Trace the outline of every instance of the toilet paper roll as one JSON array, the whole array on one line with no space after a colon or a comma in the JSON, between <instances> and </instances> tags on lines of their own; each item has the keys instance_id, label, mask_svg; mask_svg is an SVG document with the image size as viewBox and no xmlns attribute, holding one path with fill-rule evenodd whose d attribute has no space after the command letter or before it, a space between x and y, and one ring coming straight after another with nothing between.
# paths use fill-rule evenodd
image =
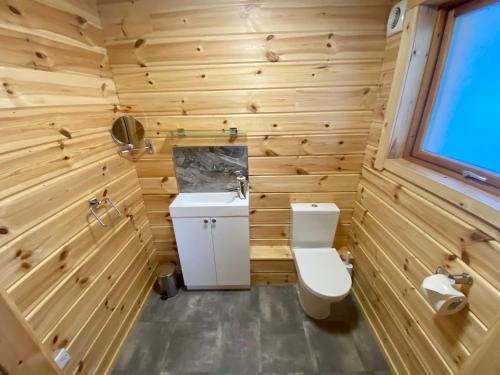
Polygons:
<instances>
[{"instance_id":1,"label":"toilet paper roll","mask_svg":"<svg viewBox=\"0 0 500 375\"><path fill-rule=\"evenodd\" d=\"M467 300L465 295L454 287L454 280L442 274L436 274L425 278L422 283L421 288L424 295L436 312L441 315L448 315L456 313L462 309L466 304Z\"/></svg>"}]
</instances>

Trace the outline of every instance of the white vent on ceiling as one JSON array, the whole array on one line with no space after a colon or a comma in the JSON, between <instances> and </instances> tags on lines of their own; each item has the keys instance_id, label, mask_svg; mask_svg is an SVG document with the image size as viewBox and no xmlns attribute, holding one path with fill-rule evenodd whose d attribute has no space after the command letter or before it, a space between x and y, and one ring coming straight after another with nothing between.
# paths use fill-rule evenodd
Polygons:
<instances>
[{"instance_id":1,"label":"white vent on ceiling","mask_svg":"<svg viewBox=\"0 0 500 375\"><path fill-rule=\"evenodd\" d=\"M407 0L402 0L393 6L390 11L387 24L387 36L390 36L399 32L402 31L407 5Z\"/></svg>"}]
</instances>

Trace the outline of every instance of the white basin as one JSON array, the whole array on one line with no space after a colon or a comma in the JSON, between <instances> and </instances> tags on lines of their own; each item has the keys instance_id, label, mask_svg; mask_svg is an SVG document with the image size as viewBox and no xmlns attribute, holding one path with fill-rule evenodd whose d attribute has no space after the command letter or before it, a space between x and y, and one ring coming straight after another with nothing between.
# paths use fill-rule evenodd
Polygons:
<instances>
[{"instance_id":1,"label":"white basin","mask_svg":"<svg viewBox=\"0 0 500 375\"><path fill-rule=\"evenodd\" d=\"M223 193L180 193L170 205L170 214L172 218L179 217L232 216L249 216L249 198L248 193L245 199L240 199L235 192L225 192Z\"/></svg>"}]
</instances>

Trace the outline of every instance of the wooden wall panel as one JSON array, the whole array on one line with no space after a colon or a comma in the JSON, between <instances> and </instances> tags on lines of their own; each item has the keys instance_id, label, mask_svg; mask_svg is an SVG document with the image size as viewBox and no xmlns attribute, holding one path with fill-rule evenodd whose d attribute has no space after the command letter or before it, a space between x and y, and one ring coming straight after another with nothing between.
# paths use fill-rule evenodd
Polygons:
<instances>
[{"instance_id":1,"label":"wooden wall panel","mask_svg":"<svg viewBox=\"0 0 500 375\"><path fill-rule=\"evenodd\" d=\"M37 185L42 182L103 159L106 159L116 153L114 149L114 143L107 133L101 133L99 134L69 139L65 142L46 144L39 146L12 152L4 156L0 170L0 179L1 197L9 196L13 192L26 188Z\"/></svg>"},{"instance_id":2,"label":"wooden wall panel","mask_svg":"<svg viewBox=\"0 0 500 375\"><path fill-rule=\"evenodd\" d=\"M141 160L154 159L152 160L164 159L171 160L172 153L174 147L178 147L240 145L244 145L248 146L248 156L265 157L309 155L339 155L354 154L360 157L360 152L366 145L367 133L359 133L337 132L334 134L327 133L325 134L285 134L241 137L233 141L225 137L191 137L169 138L153 138L152 142L155 149L155 154L141 156Z\"/></svg>"},{"instance_id":3,"label":"wooden wall panel","mask_svg":"<svg viewBox=\"0 0 500 375\"><path fill-rule=\"evenodd\" d=\"M387 118L386 105L392 84L400 34L386 39L386 53L379 81L379 86L373 120L369 135L357 197L354 207L352 230L356 270L354 288L359 301L377 331L384 332L386 339L386 351L395 372L400 373L454 374L467 373L495 373L487 362L474 360L481 355L483 345L492 345L490 339L500 318L498 311L500 292L498 265L500 261L500 232L494 224L474 217L459 206L446 201L430 190L406 180L396 173L374 170L373 165L379 144L380 132ZM450 316L437 316L420 291L421 281L441 265L453 273L469 272L474 278L474 285L461 288L468 298L468 305L460 313ZM375 318L370 310L389 311L392 319L385 320L379 317L378 323L373 323Z\"/></svg>"},{"instance_id":4,"label":"wooden wall panel","mask_svg":"<svg viewBox=\"0 0 500 375\"><path fill-rule=\"evenodd\" d=\"M261 89L277 87L286 88L294 88L298 86L318 87L339 86L356 86L371 85L377 81L381 65L377 62L365 62L361 63L354 61L350 62L322 63L283 63L278 66L266 64L237 64L196 66L152 68L146 73L140 68L115 69L116 75L116 83L118 91L143 91L172 90L173 86L178 91L198 90L201 86L206 90L229 89Z\"/></svg>"},{"instance_id":5,"label":"wooden wall panel","mask_svg":"<svg viewBox=\"0 0 500 375\"><path fill-rule=\"evenodd\" d=\"M100 51L84 48L75 48L75 46L38 36L28 32L22 32L16 29L13 30L5 29L0 30L0 41L5 47L5 54L3 58L3 63L8 66L27 68L34 68L45 71L60 71L81 73L110 78L111 72L106 57Z\"/></svg>"},{"instance_id":6,"label":"wooden wall panel","mask_svg":"<svg viewBox=\"0 0 500 375\"><path fill-rule=\"evenodd\" d=\"M338 172L359 172L363 158L361 155L344 155L340 156L330 155L325 156L313 156L269 157L249 157L249 169L255 176L264 175L280 175L301 174L305 175L314 174L332 174Z\"/></svg>"},{"instance_id":7,"label":"wooden wall panel","mask_svg":"<svg viewBox=\"0 0 500 375\"><path fill-rule=\"evenodd\" d=\"M214 99L215 93L208 91L171 92L163 91L153 91L131 93L122 91L120 95L120 103L123 110L130 112L153 112L160 109L166 114L175 115L235 113L260 113L321 111L334 110L370 110L374 104L374 86L354 87L274 89L260 90L230 90L217 92L215 101Z\"/></svg>"},{"instance_id":8,"label":"wooden wall panel","mask_svg":"<svg viewBox=\"0 0 500 375\"><path fill-rule=\"evenodd\" d=\"M167 205L178 193L171 153L175 146L206 146L235 144L248 146L252 214L251 243L256 246L289 246L290 202L336 202L342 211L336 245L345 243L377 95L385 44L385 21L391 1L358 0L350 2L336 0L278 1L259 0L254 2L217 0L208 2L193 0L183 2L140 0L134 2L100 0L98 4L105 36L105 41L122 111L132 114L142 122L155 147L155 154L141 156L136 163L155 242L167 258L176 250ZM233 141L225 137L173 137L171 132L178 129L227 131L232 126L245 134Z\"/></svg>"},{"instance_id":9,"label":"wooden wall panel","mask_svg":"<svg viewBox=\"0 0 500 375\"><path fill-rule=\"evenodd\" d=\"M260 32L295 32L325 31L329 32L350 30L357 31L379 31L381 23L385 22L386 10L379 5L386 5L389 1L359 1L346 3L341 1L309 1L305 3L297 1L254 1L250 4L244 1L220 1L214 2L186 1L181 5L168 1L158 2L151 0L140 0L133 3L122 2L119 6L107 1L101 1L101 13L103 17L106 39L117 40L128 38L171 36L188 36L234 34Z\"/></svg>"},{"instance_id":10,"label":"wooden wall panel","mask_svg":"<svg viewBox=\"0 0 500 375\"><path fill-rule=\"evenodd\" d=\"M299 203L297 202L311 203L315 202L322 203L335 202L340 209L348 209L352 207L355 199L355 192L330 192L326 193L250 193L250 208L290 208L290 203Z\"/></svg>"},{"instance_id":11,"label":"wooden wall panel","mask_svg":"<svg viewBox=\"0 0 500 375\"><path fill-rule=\"evenodd\" d=\"M4 26L1 28L10 29L23 30L23 32L44 36L48 39L67 42L69 44L102 51L103 43L103 37L100 23L96 25L97 18L97 14L93 14L96 20L87 20L84 16L80 15L80 9L61 9L57 7L51 6L50 2L27 1L19 0L9 0L8 5L0 8L0 21Z\"/></svg>"},{"instance_id":12,"label":"wooden wall panel","mask_svg":"<svg viewBox=\"0 0 500 375\"><path fill-rule=\"evenodd\" d=\"M113 108L100 106L86 106L71 107L32 108L20 110L16 109L0 111L0 129L2 133L2 143L0 143L0 152L4 153L27 148L31 146L43 145L49 143L66 142L71 138L77 138L86 135L94 135L105 131L109 129L109 118L113 118Z\"/></svg>"},{"instance_id":13,"label":"wooden wall panel","mask_svg":"<svg viewBox=\"0 0 500 375\"><path fill-rule=\"evenodd\" d=\"M2 319L2 325L0 325L0 333L4 341L9 340L9 344L3 344L0 353L0 373L5 374L20 374L35 373L43 375L58 375L60 373L54 362L48 357L48 353L44 351L39 342L17 308L3 290L0 290L0 315Z\"/></svg>"},{"instance_id":14,"label":"wooden wall panel","mask_svg":"<svg viewBox=\"0 0 500 375\"><path fill-rule=\"evenodd\" d=\"M88 293L78 306L69 311L65 320L60 322L44 339L44 345L50 346L52 350L57 350L61 343L66 340L72 342L68 347L82 357L88 350L95 350L92 345L101 328L107 324L114 310L126 303L130 303L127 297L127 289L141 287L141 283L134 282L135 280L151 278L150 265L144 262L144 258L148 255L144 252L138 252L136 256L131 264L116 282L117 287L106 291L104 303L97 298L98 304L96 307L96 298L94 294ZM91 319L86 322L83 328L75 324L74 318L85 312L95 310L96 310ZM93 366L92 362L88 361L84 365ZM72 367L79 367L79 364L72 364Z\"/></svg>"},{"instance_id":15,"label":"wooden wall panel","mask_svg":"<svg viewBox=\"0 0 500 375\"><path fill-rule=\"evenodd\" d=\"M108 132L116 113L115 106L118 102L105 48L97 9L91 1L12 0L0 6L0 78L2 85L0 92L0 233L0 285L2 296L2 323L5 307L17 314L24 332L9 331L9 346L24 335L31 339L21 353L15 353L16 361L24 360L26 364L11 373L58 373L73 374L79 367L104 369L96 373L105 374L128 329L135 318L143 300L150 290L156 255L139 181L133 163L117 155L117 149ZM89 212L88 199L94 196L112 198L123 213L121 217L108 208L100 208L99 213L110 226L102 228ZM72 359L63 372L47 369L55 367L51 359L63 347L68 349ZM107 327L108 319L118 314L123 326L119 340L116 331ZM36 372L27 368L38 360ZM0 350L4 354L7 343L3 340ZM112 314L118 304L125 307Z\"/></svg>"},{"instance_id":16,"label":"wooden wall panel","mask_svg":"<svg viewBox=\"0 0 500 375\"><path fill-rule=\"evenodd\" d=\"M153 113L146 115L137 114L137 118L143 123L147 125L147 134L152 137L159 136L165 137L170 135L170 132L180 128L188 128L192 130L206 130L223 129L228 131L230 127L235 127L249 135L294 134L308 134L338 131L349 131L368 132L371 124L371 111L336 111L332 112L301 112L264 114L256 113L251 115L245 114L205 115L176 116Z\"/></svg>"},{"instance_id":17,"label":"wooden wall panel","mask_svg":"<svg viewBox=\"0 0 500 375\"><path fill-rule=\"evenodd\" d=\"M80 75L64 72L48 72L31 68L4 67L0 73L0 79L3 83L3 89L0 93L0 108L13 108L47 106L95 104L117 104L117 100L114 83L112 79L89 75Z\"/></svg>"},{"instance_id":18,"label":"wooden wall panel","mask_svg":"<svg viewBox=\"0 0 500 375\"><path fill-rule=\"evenodd\" d=\"M165 38L142 38L118 42L108 42L108 48L111 66L132 67L143 67L169 65L189 65L203 63L254 63L288 61L300 61L365 60L382 59L383 53L385 31L381 29L376 31L314 32L309 33L263 34L258 33L236 35L232 34L212 36L206 36L200 35L191 37Z\"/></svg>"}]
</instances>

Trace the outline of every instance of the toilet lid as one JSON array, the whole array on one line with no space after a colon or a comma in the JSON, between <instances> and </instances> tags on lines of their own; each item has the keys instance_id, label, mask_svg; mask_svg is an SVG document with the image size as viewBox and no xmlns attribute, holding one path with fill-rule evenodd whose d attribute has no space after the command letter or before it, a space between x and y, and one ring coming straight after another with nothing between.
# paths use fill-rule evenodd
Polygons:
<instances>
[{"instance_id":1,"label":"toilet lid","mask_svg":"<svg viewBox=\"0 0 500 375\"><path fill-rule=\"evenodd\" d=\"M351 288L352 283L351 278L344 265L336 249L328 248L294 248L293 250L296 263L300 277L308 290L319 297L330 298L342 298L348 294Z\"/></svg>"}]
</instances>

